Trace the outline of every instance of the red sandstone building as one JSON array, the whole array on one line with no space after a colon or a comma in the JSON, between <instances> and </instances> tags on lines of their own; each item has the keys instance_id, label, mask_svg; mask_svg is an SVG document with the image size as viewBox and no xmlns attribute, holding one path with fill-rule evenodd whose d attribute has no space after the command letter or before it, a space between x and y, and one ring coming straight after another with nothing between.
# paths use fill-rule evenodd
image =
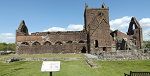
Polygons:
<instances>
[{"instance_id":1,"label":"red sandstone building","mask_svg":"<svg viewBox=\"0 0 150 76\"><path fill-rule=\"evenodd\" d=\"M103 4L100 8L91 8L86 5L85 7L84 16L84 29L81 31L69 31L63 32L65 31L51 32L37 32L29 34L28 31L28 29L24 21L21 22L18 29L16 31L16 37L17 53L20 54L28 54L47 53L85 53L98 54L103 51L108 52L112 51L113 49L118 50L137 49L141 49L142 47L142 29L139 24L135 17L132 18L130 23L129 26L127 34L121 32L117 30L113 31L110 30L109 19L109 8Z\"/></svg>"}]
</instances>

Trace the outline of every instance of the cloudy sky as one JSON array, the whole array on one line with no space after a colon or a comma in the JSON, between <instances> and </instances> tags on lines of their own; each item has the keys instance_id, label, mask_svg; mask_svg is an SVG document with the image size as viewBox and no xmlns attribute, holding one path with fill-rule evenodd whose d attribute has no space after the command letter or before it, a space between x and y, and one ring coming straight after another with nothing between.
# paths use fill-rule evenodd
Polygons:
<instances>
[{"instance_id":1,"label":"cloudy sky","mask_svg":"<svg viewBox=\"0 0 150 76\"><path fill-rule=\"evenodd\" d=\"M19 25L21 20L25 20L26 24L28 28L29 32L34 32L53 31L67 31L65 30L72 31L76 31L81 30L83 29L84 21L83 17L84 11L84 7L85 1L89 6L95 8L93 7L99 8L103 2L109 7L110 23L111 29L113 30L117 29L123 32L127 32L127 28L128 28L131 17L136 17L143 29L144 40L150 40L150 36L146 35L150 32L150 9L149 11L150 4L150 0L102 0L11 0L0 0L0 42L7 42L7 43L11 42L15 42L15 32Z\"/></svg>"}]
</instances>

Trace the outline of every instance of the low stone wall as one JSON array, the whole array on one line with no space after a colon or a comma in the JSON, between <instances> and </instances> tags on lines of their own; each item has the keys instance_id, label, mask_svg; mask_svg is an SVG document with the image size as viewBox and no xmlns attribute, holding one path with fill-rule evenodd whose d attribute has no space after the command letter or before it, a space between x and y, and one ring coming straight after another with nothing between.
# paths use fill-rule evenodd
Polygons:
<instances>
[{"instance_id":1,"label":"low stone wall","mask_svg":"<svg viewBox=\"0 0 150 76\"><path fill-rule=\"evenodd\" d=\"M17 54L35 54L50 53L80 53L84 46L85 48L86 46L87 45L83 44L74 45L76 44L71 45L73 44L69 44L67 45L57 45L43 46L20 46L17 51Z\"/></svg>"},{"instance_id":2,"label":"low stone wall","mask_svg":"<svg viewBox=\"0 0 150 76\"><path fill-rule=\"evenodd\" d=\"M15 54L15 51L0 51L0 55L6 55L11 54Z\"/></svg>"},{"instance_id":3,"label":"low stone wall","mask_svg":"<svg viewBox=\"0 0 150 76\"><path fill-rule=\"evenodd\" d=\"M133 50L135 51L131 50L126 50L122 51L123 50L115 52L111 52L107 53L109 52L104 52L96 56L98 56L98 59L103 60L140 60L138 59L142 60L145 60L150 59L150 53L143 53L140 51Z\"/></svg>"}]
</instances>

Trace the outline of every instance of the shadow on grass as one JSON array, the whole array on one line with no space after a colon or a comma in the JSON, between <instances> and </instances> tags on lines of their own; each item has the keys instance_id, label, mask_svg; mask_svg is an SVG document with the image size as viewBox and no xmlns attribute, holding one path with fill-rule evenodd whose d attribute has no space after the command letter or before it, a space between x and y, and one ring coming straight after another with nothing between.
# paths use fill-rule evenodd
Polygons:
<instances>
[{"instance_id":1,"label":"shadow on grass","mask_svg":"<svg viewBox=\"0 0 150 76\"><path fill-rule=\"evenodd\" d=\"M14 73L20 70L26 69L28 68L13 68L15 69L10 69L12 70L8 73L3 74L0 76L9 76Z\"/></svg>"}]
</instances>

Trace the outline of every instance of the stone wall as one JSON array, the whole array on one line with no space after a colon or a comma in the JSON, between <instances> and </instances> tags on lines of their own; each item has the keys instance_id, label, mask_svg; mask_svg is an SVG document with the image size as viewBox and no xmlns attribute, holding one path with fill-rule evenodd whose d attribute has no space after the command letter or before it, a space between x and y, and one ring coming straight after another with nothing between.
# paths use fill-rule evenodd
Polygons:
<instances>
[{"instance_id":1,"label":"stone wall","mask_svg":"<svg viewBox=\"0 0 150 76\"><path fill-rule=\"evenodd\" d=\"M82 31L73 31L71 32L44 32L32 33L31 35L25 36L18 36L16 37L17 49L17 53L20 54L30 54L47 53L78 53L82 52L86 53L87 51L87 36L86 32Z\"/></svg>"},{"instance_id":2,"label":"stone wall","mask_svg":"<svg viewBox=\"0 0 150 76\"><path fill-rule=\"evenodd\" d=\"M138 59L142 60L145 60L150 59L150 53L143 53L142 51L132 50L119 50L115 52L104 52L98 55L98 58L101 60L140 60Z\"/></svg>"},{"instance_id":3,"label":"stone wall","mask_svg":"<svg viewBox=\"0 0 150 76\"><path fill-rule=\"evenodd\" d=\"M17 53L20 54L35 54L50 53L80 53L84 51L88 51L83 49L85 48L86 50L86 44L67 44L65 45L57 45L43 46L20 46L18 49Z\"/></svg>"}]
</instances>

